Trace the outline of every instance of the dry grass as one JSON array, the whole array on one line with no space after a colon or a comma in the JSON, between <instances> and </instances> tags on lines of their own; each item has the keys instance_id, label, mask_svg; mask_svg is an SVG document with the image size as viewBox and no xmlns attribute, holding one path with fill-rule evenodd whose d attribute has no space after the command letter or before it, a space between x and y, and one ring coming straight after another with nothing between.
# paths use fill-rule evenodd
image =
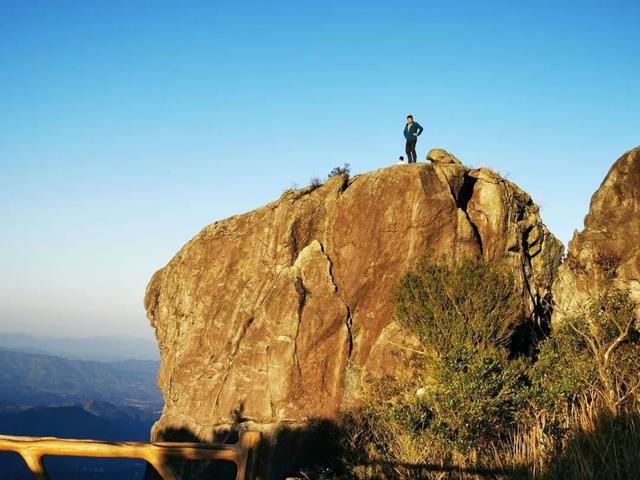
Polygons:
<instances>
[{"instance_id":1,"label":"dry grass","mask_svg":"<svg viewBox=\"0 0 640 480\"><path fill-rule=\"evenodd\" d=\"M626 412L612 416L603 398L587 399L573 407L567 416L560 421L543 416L538 418L529 426L522 426L508 439L493 446L491 463L496 469L509 470L523 470L527 472L526 478L546 480L564 479L587 480L623 480L640 478L640 412ZM510 478L505 476L496 476L495 478Z\"/></svg>"},{"instance_id":2,"label":"dry grass","mask_svg":"<svg viewBox=\"0 0 640 480\"><path fill-rule=\"evenodd\" d=\"M606 401L598 396L583 399L562 418L552 418L546 415L526 419L511 436L493 444L478 448L464 454L447 448L427 432L412 432L390 418L374 426L352 423L348 430L347 451L360 451L359 455L347 456L349 475L324 478L387 479L427 479L431 480L456 479L488 479L505 480L510 479L553 480L567 479L578 480L627 480L640 478L640 410L612 415L606 407ZM383 450L375 446L385 445Z\"/></svg>"}]
</instances>

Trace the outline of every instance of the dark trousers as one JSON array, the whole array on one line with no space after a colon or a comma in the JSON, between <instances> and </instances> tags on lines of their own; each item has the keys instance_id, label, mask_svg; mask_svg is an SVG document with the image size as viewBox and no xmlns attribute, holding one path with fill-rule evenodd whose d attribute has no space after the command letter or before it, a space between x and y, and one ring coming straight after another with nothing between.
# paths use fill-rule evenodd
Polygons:
<instances>
[{"instance_id":1,"label":"dark trousers","mask_svg":"<svg viewBox=\"0 0 640 480\"><path fill-rule=\"evenodd\" d=\"M416 151L416 147L417 139L410 139L406 141L405 153L406 152L408 160L408 163L416 163L417 159Z\"/></svg>"}]
</instances>

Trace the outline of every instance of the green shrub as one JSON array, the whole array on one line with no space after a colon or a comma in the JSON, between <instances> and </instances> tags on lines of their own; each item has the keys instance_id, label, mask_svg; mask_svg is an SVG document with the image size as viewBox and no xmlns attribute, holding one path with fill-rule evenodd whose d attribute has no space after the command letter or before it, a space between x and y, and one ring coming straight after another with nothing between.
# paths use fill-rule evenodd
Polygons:
<instances>
[{"instance_id":1,"label":"green shrub","mask_svg":"<svg viewBox=\"0 0 640 480\"><path fill-rule=\"evenodd\" d=\"M587 347L585 340L570 326L565 322L554 328L552 334L541 343L538 359L531 370L531 387L530 396L536 409L553 413L566 414L571 406L580 398L587 394L589 389L597 382L597 374L595 362Z\"/></svg>"},{"instance_id":2,"label":"green shrub","mask_svg":"<svg viewBox=\"0 0 640 480\"><path fill-rule=\"evenodd\" d=\"M375 387L369 401L359 413L370 446L387 460L398 459L398 437L409 435L417 445L426 440L463 452L505 436L516 425L517 413L522 410L528 381L525 361L510 359L507 348L515 327L522 321L522 306L511 275L497 265L478 258L467 257L453 266L426 255L419 261L415 270L404 275L395 294L398 320L419 337L425 350L434 355L427 355L412 381L384 381L385 388Z\"/></svg>"},{"instance_id":3,"label":"green shrub","mask_svg":"<svg viewBox=\"0 0 640 480\"><path fill-rule=\"evenodd\" d=\"M430 459L431 453L437 445L437 440L429 431L428 426L433 414L423 395L417 394L419 379L404 380L388 377L370 382L365 403L360 408L342 415L341 422L343 429L343 445L345 453L345 463L349 465L349 470L356 479L385 478L415 478L415 471L403 468L402 465L418 465Z\"/></svg>"},{"instance_id":4,"label":"green shrub","mask_svg":"<svg viewBox=\"0 0 640 480\"><path fill-rule=\"evenodd\" d=\"M339 166L334 167L328 175L328 179L329 178L336 176L342 176L346 179L348 179L350 175L350 164L346 163L341 167Z\"/></svg>"},{"instance_id":5,"label":"green shrub","mask_svg":"<svg viewBox=\"0 0 640 480\"><path fill-rule=\"evenodd\" d=\"M450 267L443 260L435 261L429 255L420 259L415 270L404 275L395 294L398 321L419 337L426 348L440 356L459 346L483 349L493 346L507 346L511 340L515 327L523 322L522 303L515 289L512 275L493 263L480 258L467 258Z\"/></svg>"},{"instance_id":6,"label":"green shrub","mask_svg":"<svg viewBox=\"0 0 640 480\"><path fill-rule=\"evenodd\" d=\"M632 300L627 290L612 288L594 296L568 316L552 331L552 335L542 343L539 358L531 372L533 394L538 406L554 411L571 404L577 397L587 394L601 396L610 411L615 414L625 403L635 403L640 389L640 376L636 368L640 359L640 337L636 315L637 303Z\"/></svg>"},{"instance_id":7,"label":"green shrub","mask_svg":"<svg viewBox=\"0 0 640 480\"><path fill-rule=\"evenodd\" d=\"M467 451L474 447L486 445L507 435L516 425L519 413L525 404L525 394L528 381L525 362L521 360L509 360L507 351L503 348L489 347L484 350L472 350L465 346L459 346L444 354L437 360L434 371L434 385L431 397L434 418L429 427L436 435L448 444L461 451Z\"/></svg>"}]
</instances>

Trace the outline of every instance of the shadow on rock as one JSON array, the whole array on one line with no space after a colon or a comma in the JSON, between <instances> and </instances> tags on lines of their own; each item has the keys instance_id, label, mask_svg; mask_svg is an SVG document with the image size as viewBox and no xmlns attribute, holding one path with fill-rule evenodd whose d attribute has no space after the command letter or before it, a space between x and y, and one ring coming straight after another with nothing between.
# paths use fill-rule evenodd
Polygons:
<instances>
[{"instance_id":1,"label":"shadow on rock","mask_svg":"<svg viewBox=\"0 0 640 480\"><path fill-rule=\"evenodd\" d=\"M181 479L198 479L235 480L236 476L236 468L233 463L224 461L199 461L179 460L167 458L166 463ZM212 442L208 442L200 438L193 432L186 428L169 428L161 431L158 435L157 442L186 442L207 443L235 443L237 440L237 434L226 439L216 439ZM162 480L162 478L151 465L148 465L144 480Z\"/></svg>"},{"instance_id":2,"label":"shadow on rock","mask_svg":"<svg viewBox=\"0 0 640 480\"><path fill-rule=\"evenodd\" d=\"M156 441L216 443L236 443L238 439L238 432L244 429L261 431L262 435L259 452L258 476L266 480L274 480L299 475L301 470L313 470L329 468L336 471L341 464L342 452L340 448L340 430L334 421L323 419L316 419L303 423L289 424L285 423L263 425L245 422L216 427L210 434L208 439L200 437L187 428L168 428L158 432ZM166 459L169 465L182 479L232 480L236 478L236 469L234 463L222 461L189 461ZM153 468L149 465L144 480L157 480L162 479Z\"/></svg>"},{"instance_id":3,"label":"shadow on rock","mask_svg":"<svg viewBox=\"0 0 640 480\"><path fill-rule=\"evenodd\" d=\"M344 441L345 431L335 421L327 419L313 419L305 423L260 425L249 422L229 425L216 430L212 435L214 443L235 443L238 438L238 431L242 429L262 431L262 437L259 454L258 478L266 480L282 480L292 477L312 480L345 479L352 478L345 469L345 460L352 465L363 465L376 466L375 470L386 479L405 478L420 479L443 478L461 479L476 478L527 479L527 469L465 468L432 464L412 464L396 462L382 462L370 463L358 452L343 448L348 442ZM230 480L236 478L235 466L228 462L205 462L169 461L172 467L181 478L197 480L202 479ZM183 441L196 442L203 441L187 429L166 429L159 433L159 441ZM161 478L148 471L147 480Z\"/></svg>"}]
</instances>

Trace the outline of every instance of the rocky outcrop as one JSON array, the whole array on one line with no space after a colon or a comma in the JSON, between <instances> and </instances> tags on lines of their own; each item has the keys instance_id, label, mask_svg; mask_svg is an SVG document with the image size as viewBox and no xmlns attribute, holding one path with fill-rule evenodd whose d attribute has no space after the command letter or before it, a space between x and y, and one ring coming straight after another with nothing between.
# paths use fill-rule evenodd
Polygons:
<instances>
[{"instance_id":1,"label":"rocky outcrop","mask_svg":"<svg viewBox=\"0 0 640 480\"><path fill-rule=\"evenodd\" d=\"M255 211L210 224L185 245L169 264L154 275L148 287L145 300L148 317L155 330L162 358L158 381L166 402L163 413L153 432L154 439L167 438L167 431L188 431L200 439L210 439L216 425L237 421L251 421L255 425L333 418L355 400L365 374L400 374L407 370L407 354L415 342L393 321L394 305L391 297L401 275L412 268L417 258L429 250L449 258L475 254L512 266L527 316L538 322L548 321L550 288L562 255L562 246L542 223L537 207L523 190L487 169L469 169L455 163L398 165L348 179L341 176L330 178L324 185L286 192L280 199Z\"/></svg>"},{"instance_id":2,"label":"rocky outcrop","mask_svg":"<svg viewBox=\"0 0 640 480\"><path fill-rule=\"evenodd\" d=\"M640 146L627 152L615 162L597 191L592 197L589 210L584 222L584 229L580 232L576 231L569 245L567 258L561 268L553 290L556 305L554 311L554 321L561 321L573 308L582 303L590 296L602 290L608 285L629 289L633 297L640 301Z\"/></svg>"},{"instance_id":3,"label":"rocky outcrop","mask_svg":"<svg viewBox=\"0 0 640 480\"><path fill-rule=\"evenodd\" d=\"M426 159L430 161L435 164L449 164L462 165L462 163L453 155L443 149L431 149L427 154Z\"/></svg>"}]
</instances>

